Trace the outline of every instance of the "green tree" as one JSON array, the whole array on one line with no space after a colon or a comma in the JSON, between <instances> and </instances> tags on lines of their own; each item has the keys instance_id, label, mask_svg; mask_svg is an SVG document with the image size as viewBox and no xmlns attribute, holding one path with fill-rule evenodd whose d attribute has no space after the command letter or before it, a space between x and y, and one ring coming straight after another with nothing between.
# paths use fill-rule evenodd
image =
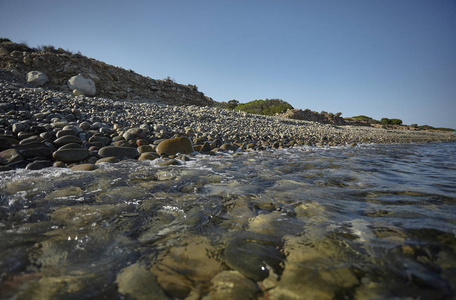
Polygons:
<instances>
[{"instance_id":1,"label":"green tree","mask_svg":"<svg viewBox=\"0 0 456 300\"><path fill-rule=\"evenodd\" d=\"M402 125L403 121L402 123L402 120L394 118L392 119L390 119L390 124L395 125Z\"/></svg>"},{"instance_id":2,"label":"green tree","mask_svg":"<svg viewBox=\"0 0 456 300\"><path fill-rule=\"evenodd\" d=\"M232 99L234 100L229 100L227 104L227 107L230 109L234 109L238 106L240 102L238 100Z\"/></svg>"},{"instance_id":3,"label":"green tree","mask_svg":"<svg viewBox=\"0 0 456 300\"><path fill-rule=\"evenodd\" d=\"M391 120L388 118L382 118L380 121L381 124L385 125L389 125L391 124Z\"/></svg>"}]
</instances>

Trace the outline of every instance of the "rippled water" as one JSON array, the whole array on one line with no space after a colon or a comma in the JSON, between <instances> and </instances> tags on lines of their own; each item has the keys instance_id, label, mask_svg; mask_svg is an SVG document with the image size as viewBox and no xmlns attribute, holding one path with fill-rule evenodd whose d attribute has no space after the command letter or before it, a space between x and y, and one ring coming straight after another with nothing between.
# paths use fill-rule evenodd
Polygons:
<instances>
[{"instance_id":1,"label":"rippled water","mask_svg":"<svg viewBox=\"0 0 456 300\"><path fill-rule=\"evenodd\" d=\"M352 148L298 148L265 152L248 152L217 156L198 155L179 166L160 167L158 161L144 162L131 161L104 165L94 172L77 172L51 168L39 171L20 170L0 173L0 299L88 299L92 298L127 299L163 299L172 298L213 299L453 299L456 295L456 144L452 143L399 145L368 145Z\"/></svg>"}]
</instances>

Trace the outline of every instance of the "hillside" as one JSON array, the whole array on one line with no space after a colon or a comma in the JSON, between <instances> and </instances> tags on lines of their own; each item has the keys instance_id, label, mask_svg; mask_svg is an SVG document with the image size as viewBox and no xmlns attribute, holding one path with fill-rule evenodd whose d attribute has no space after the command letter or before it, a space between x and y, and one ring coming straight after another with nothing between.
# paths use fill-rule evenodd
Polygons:
<instances>
[{"instance_id":1,"label":"hillside","mask_svg":"<svg viewBox=\"0 0 456 300\"><path fill-rule=\"evenodd\" d=\"M7 39L0 39L0 68L10 71L25 78L28 72L39 71L45 74L49 80L42 85L48 88L66 92L72 91L68 86L69 79L80 74L94 82L96 87L96 96L114 99L152 100L172 105L185 105L212 106L216 103L210 98L198 91L196 86L179 84L169 79L161 80L154 79L140 75L131 70L127 70L107 64L103 62L61 49L56 49L52 46L44 46L37 49L31 48L24 44L13 43Z\"/></svg>"}]
</instances>

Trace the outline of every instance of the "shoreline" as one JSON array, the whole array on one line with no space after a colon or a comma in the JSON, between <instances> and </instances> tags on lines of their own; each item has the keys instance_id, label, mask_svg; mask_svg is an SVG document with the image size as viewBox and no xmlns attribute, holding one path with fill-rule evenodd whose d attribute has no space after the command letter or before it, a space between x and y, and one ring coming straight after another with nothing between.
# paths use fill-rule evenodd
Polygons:
<instances>
[{"instance_id":1,"label":"shoreline","mask_svg":"<svg viewBox=\"0 0 456 300\"><path fill-rule=\"evenodd\" d=\"M192 150L214 156L219 151L244 151L288 148L298 146L355 146L362 143L377 143L375 144L438 142L456 141L456 134L445 132L398 130L345 125L337 126L274 116L255 115L243 112L212 107L186 106L174 106L147 100L114 100L106 98L81 96L74 96L68 93L33 86L7 71L0 70L0 172L19 168L36 169L53 166L66 167L84 170L95 170L97 162L114 162L127 158L144 160L162 157L164 165L180 163L176 159L185 160L189 158L184 155L175 156L175 152L157 152L157 146L163 141L178 137L186 137L192 141ZM177 152L187 154L194 152L186 149Z\"/></svg>"}]
</instances>

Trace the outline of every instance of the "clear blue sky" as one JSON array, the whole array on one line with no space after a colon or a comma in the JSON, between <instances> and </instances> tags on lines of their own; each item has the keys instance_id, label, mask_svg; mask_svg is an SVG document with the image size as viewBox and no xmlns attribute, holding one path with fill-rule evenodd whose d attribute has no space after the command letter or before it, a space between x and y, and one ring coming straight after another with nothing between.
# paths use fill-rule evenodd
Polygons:
<instances>
[{"instance_id":1,"label":"clear blue sky","mask_svg":"<svg viewBox=\"0 0 456 300\"><path fill-rule=\"evenodd\" d=\"M182 84L196 84L203 93L217 101L237 100L244 102L256 99L281 98L297 108L341 113L345 117L363 114L378 119L384 117L401 119L408 124L456 127L456 0L303 0L297 1L261 0L160 1L34 0L0 0L0 35L16 42L26 42L30 46L51 45L69 50L158 79L169 76Z\"/></svg>"}]
</instances>

